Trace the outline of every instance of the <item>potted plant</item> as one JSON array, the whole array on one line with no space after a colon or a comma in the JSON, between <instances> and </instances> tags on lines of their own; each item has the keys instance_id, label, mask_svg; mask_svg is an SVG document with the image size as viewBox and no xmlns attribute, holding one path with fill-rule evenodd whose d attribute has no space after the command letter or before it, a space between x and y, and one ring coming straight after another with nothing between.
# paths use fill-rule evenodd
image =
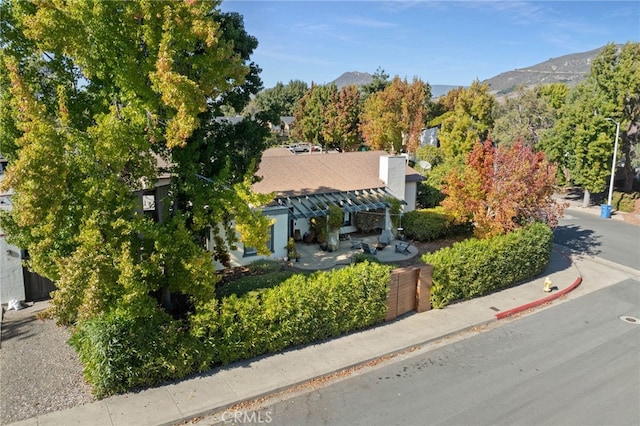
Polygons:
<instances>
[{"instance_id":1,"label":"potted plant","mask_svg":"<svg viewBox=\"0 0 640 426\"><path fill-rule=\"evenodd\" d=\"M290 261L295 259L296 263L299 260L300 256L297 252L294 238L289 236L287 244L285 247L287 250L287 255Z\"/></svg>"},{"instance_id":2,"label":"potted plant","mask_svg":"<svg viewBox=\"0 0 640 426\"><path fill-rule=\"evenodd\" d=\"M344 214L340 208L335 205L331 205L328 210L326 221L328 238L327 238L331 251L339 249L339 232L344 220Z\"/></svg>"}]
</instances>

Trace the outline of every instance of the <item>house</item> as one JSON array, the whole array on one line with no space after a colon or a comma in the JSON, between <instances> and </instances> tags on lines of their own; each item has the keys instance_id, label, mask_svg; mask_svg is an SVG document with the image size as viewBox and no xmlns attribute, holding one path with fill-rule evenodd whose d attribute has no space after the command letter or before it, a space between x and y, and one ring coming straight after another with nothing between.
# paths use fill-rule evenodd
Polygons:
<instances>
[{"instance_id":1,"label":"house","mask_svg":"<svg viewBox=\"0 0 640 426\"><path fill-rule=\"evenodd\" d=\"M420 147L428 145L438 147L440 146L439 142L437 137L438 127L434 127L428 128L423 129L420 138L419 145Z\"/></svg>"},{"instance_id":2,"label":"house","mask_svg":"<svg viewBox=\"0 0 640 426\"><path fill-rule=\"evenodd\" d=\"M11 300L16 300L21 302L39 300L48 298L51 291L55 290L55 286L51 281L36 274L30 271L24 266L23 261L28 259L28 252L21 248L11 244L6 241L6 236L0 228L0 305L7 305ZM13 192L9 191L0 194L0 210L8 211L12 208L11 199ZM7 163L4 157L0 156L0 182L4 177L4 173Z\"/></svg>"},{"instance_id":3,"label":"house","mask_svg":"<svg viewBox=\"0 0 640 426\"><path fill-rule=\"evenodd\" d=\"M25 290L23 282L22 255L22 251L17 247L6 242L6 236L0 228L0 304L5 304L12 300L25 301ZM11 197L12 193L10 191L5 193L0 193L0 210L8 210L11 208ZM6 165L4 158L0 156L0 182L4 175L3 171Z\"/></svg>"},{"instance_id":4,"label":"house","mask_svg":"<svg viewBox=\"0 0 640 426\"><path fill-rule=\"evenodd\" d=\"M273 133L276 133L282 136L289 136L293 127L294 117L292 116L280 116L280 123L269 123L270 128Z\"/></svg>"},{"instance_id":5,"label":"house","mask_svg":"<svg viewBox=\"0 0 640 426\"><path fill-rule=\"evenodd\" d=\"M263 156L257 174L262 179L253 185L253 190L258 193L276 193L275 199L270 205L262 207L262 212L275 220L271 230L269 248L272 253L268 258L283 258L287 256L285 247L290 236L298 240L310 230L309 218L326 216L330 205L339 206L344 216L340 234L352 233L365 226L370 230L391 230L388 196L402 201L402 212L407 212L415 209L418 182L422 180L422 176L408 165L405 155L390 155L383 151L365 151L296 156L282 151L266 150ZM232 266L246 265L260 258L252 248L245 248L241 246L230 254Z\"/></svg>"}]
</instances>

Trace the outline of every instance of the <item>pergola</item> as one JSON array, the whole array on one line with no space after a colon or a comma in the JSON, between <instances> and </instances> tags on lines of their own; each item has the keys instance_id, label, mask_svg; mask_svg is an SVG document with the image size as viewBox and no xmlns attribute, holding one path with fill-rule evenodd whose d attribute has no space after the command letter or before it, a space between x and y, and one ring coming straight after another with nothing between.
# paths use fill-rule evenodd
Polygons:
<instances>
[{"instance_id":1,"label":"pergola","mask_svg":"<svg viewBox=\"0 0 640 426\"><path fill-rule=\"evenodd\" d=\"M390 207L388 200L389 197L396 198L384 188L372 188L360 190L341 191L295 196L288 196L276 197L275 202L280 206L289 207L289 215L296 219L309 218L328 215L329 206L333 205L338 206L343 212L358 212L375 210Z\"/></svg>"}]
</instances>

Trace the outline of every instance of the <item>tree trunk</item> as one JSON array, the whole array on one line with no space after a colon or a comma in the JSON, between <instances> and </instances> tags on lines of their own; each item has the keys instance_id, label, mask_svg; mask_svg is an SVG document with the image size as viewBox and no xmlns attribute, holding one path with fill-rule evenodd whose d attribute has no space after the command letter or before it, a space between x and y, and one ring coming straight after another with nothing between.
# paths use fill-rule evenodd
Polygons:
<instances>
[{"instance_id":1,"label":"tree trunk","mask_svg":"<svg viewBox=\"0 0 640 426\"><path fill-rule=\"evenodd\" d=\"M171 311L172 309L171 295L168 284L161 287L161 306L167 311Z\"/></svg>"},{"instance_id":2,"label":"tree trunk","mask_svg":"<svg viewBox=\"0 0 640 426\"><path fill-rule=\"evenodd\" d=\"M626 131L620 135L621 149L624 156L624 179L623 192L629 193L633 191L634 171L632 166L631 149L633 145L637 145L639 141L639 137L640 129L637 123L632 122Z\"/></svg>"},{"instance_id":3,"label":"tree trunk","mask_svg":"<svg viewBox=\"0 0 640 426\"><path fill-rule=\"evenodd\" d=\"M584 193L582 207L585 208L589 206L590 204L590 192L585 187L584 189Z\"/></svg>"},{"instance_id":4,"label":"tree trunk","mask_svg":"<svg viewBox=\"0 0 640 426\"><path fill-rule=\"evenodd\" d=\"M631 193L633 190L633 184L634 176L633 169L631 165L631 156L628 150L624 152L625 158L625 165L623 169L624 177L623 192L627 193Z\"/></svg>"}]
</instances>

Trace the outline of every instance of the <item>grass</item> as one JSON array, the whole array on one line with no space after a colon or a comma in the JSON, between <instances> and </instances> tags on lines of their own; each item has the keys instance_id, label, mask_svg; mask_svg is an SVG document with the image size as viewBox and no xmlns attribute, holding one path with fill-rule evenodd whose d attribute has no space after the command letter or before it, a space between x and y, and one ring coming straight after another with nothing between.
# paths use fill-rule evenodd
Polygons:
<instances>
[{"instance_id":1,"label":"grass","mask_svg":"<svg viewBox=\"0 0 640 426\"><path fill-rule=\"evenodd\" d=\"M248 275L235 279L216 289L216 296L219 298L223 298L235 294L239 297L240 296L249 293L259 293L269 288L275 287L293 275L300 272L296 272L289 270L282 271L270 272L257 275Z\"/></svg>"}]
</instances>

